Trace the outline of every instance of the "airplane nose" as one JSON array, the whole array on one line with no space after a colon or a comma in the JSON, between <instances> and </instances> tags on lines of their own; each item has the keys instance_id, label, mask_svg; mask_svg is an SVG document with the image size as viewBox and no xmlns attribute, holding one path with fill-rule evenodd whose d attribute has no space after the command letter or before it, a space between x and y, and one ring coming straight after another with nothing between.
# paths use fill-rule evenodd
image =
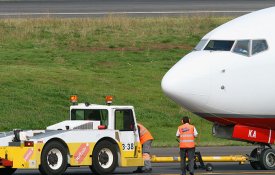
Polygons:
<instances>
[{"instance_id":1,"label":"airplane nose","mask_svg":"<svg viewBox=\"0 0 275 175\"><path fill-rule=\"evenodd\" d=\"M177 103L194 112L198 112L199 108L201 110L207 103L210 94L211 78L211 71L209 62L205 59L200 57L201 56L195 53L190 53L182 59L167 72L163 78L161 84L162 89L165 94L170 98Z\"/></svg>"}]
</instances>

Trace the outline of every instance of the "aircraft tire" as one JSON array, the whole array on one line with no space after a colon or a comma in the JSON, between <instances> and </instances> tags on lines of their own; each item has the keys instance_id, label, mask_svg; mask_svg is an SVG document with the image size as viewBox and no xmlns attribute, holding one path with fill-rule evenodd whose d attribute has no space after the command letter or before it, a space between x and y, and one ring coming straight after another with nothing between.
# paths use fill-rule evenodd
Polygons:
<instances>
[{"instance_id":1,"label":"aircraft tire","mask_svg":"<svg viewBox=\"0 0 275 175\"><path fill-rule=\"evenodd\" d=\"M273 149L267 148L263 150L260 156L260 162L262 169L271 170L275 170L275 150Z\"/></svg>"},{"instance_id":2,"label":"aircraft tire","mask_svg":"<svg viewBox=\"0 0 275 175\"><path fill-rule=\"evenodd\" d=\"M6 175L11 175L18 169L12 168L0 168L0 174L3 175L1 174Z\"/></svg>"},{"instance_id":3,"label":"aircraft tire","mask_svg":"<svg viewBox=\"0 0 275 175\"><path fill-rule=\"evenodd\" d=\"M42 175L60 175L64 173L66 171L67 167L68 158L67 155L67 150L63 144L57 141L51 141L45 145L42 152L41 157L41 164L39 167L39 169Z\"/></svg>"},{"instance_id":4,"label":"aircraft tire","mask_svg":"<svg viewBox=\"0 0 275 175\"><path fill-rule=\"evenodd\" d=\"M102 175L103 174L110 174L114 171L118 164L118 156L115 145L112 143L108 141L102 141L98 143L94 149L92 157L92 166L90 166L91 169L94 173Z\"/></svg>"},{"instance_id":5,"label":"aircraft tire","mask_svg":"<svg viewBox=\"0 0 275 175\"><path fill-rule=\"evenodd\" d=\"M253 169L257 170L261 170L262 168L260 162L261 161L250 161L250 164ZM253 149L254 150L250 153L250 157L254 158L255 160L257 157L257 148Z\"/></svg>"}]
</instances>

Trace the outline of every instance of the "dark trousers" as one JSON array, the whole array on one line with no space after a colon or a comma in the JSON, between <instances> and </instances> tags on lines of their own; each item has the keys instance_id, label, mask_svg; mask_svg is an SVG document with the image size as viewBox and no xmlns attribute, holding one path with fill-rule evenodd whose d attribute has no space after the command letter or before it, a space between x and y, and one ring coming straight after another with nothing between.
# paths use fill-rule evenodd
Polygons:
<instances>
[{"instance_id":1,"label":"dark trousers","mask_svg":"<svg viewBox=\"0 0 275 175\"><path fill-rule=\"evenodd\" d=\"M186 153L188 156L188 163L189 161L188 165L190 174L194 174L194 160L195 152L195 148L180 148L181 165L181 168L182 174L186 174Z\"/></svg>"},{"instance_id":2,"label":"dark trousers","mask_svg":"<svg viewBox=\"0 0 275 175\"><path fill-rule=\"evenodd\" d=\"M150 156L152 141L154 140L150 140L146 141L144 144L143 142L142 149L143 157L144 159L144 155L147 154L147 155L146 158L144 160L144 167L140 166L139 165L138 170L148 170L152 169L151 160L151 159L152 158L148 157L147 156Z\"/></svg>"}]
</instances>

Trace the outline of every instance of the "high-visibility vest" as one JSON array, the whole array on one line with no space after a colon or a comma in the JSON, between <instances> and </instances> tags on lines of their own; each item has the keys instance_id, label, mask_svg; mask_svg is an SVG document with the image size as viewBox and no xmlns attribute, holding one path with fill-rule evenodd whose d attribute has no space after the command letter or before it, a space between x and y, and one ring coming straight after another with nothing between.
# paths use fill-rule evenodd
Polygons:
<instances>
[{"instance_id":1,"label":"high-visibility vest","mask_svg":"<svg viewBox=\"0 0 275 175\"><path fill-rule=\"evenodd\" d=\"M139 128L140 138L140 140L141 144L142 144L149 140L153 140L154 139L151 134L143 125L139 124L137 124Z\"/></svg>"},{"instance_id":2,"label":"high-visibility vest","mask_svg":"<svg viewBox=\"0 0 275 175\"><path fill-rule=\"evenodd\" d=\"M187 123L185 124L184 124L178 127L180 139L180 142L179 147L182 148L194 148L195 146L194 128L194 126Z\"/></svg>"}]
</instances>

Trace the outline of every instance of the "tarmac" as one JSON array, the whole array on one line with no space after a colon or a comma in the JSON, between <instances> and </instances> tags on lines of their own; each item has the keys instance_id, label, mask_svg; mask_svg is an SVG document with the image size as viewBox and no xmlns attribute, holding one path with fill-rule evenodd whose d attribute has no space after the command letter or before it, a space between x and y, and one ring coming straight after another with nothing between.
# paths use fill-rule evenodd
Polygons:
<instances>
[{"instance_id":1,"label":"tarmac","mask_svg":"<svg viewBox=\"0 0 275 175\"><path fill-rule=\"evenodd\" d=\"M230 162L224 163L212 163L213 167L213 171L209 172L204 169L196 169L194 174L200 174L204 175L208 174L215 175L234 175L251 174L260 175L271 174L275 174L275 171L265 170L255 170L250 166L249 161L242 165L240 165L236 162L232 163ZM234 155L245 155L250 153L256 146L230 146L208 147L199 147L195 150L201 152L202 156L211 156ZM176 163L152 163L153 172L149 174L156 175L179 175L181 171L180 170L180 165L177 161ZM152 148L152 155L161 156L178 156L179 150L178 148ZM91 175L92 173L88 167L80 168L70 168L66 171L65 175ZM117 168L113 174L114 175L132 175L130 174L136 175L132 173L136 168L135 166L130 168ZM39 175L39 170L17 170L15 175Z\"/></svg>"}]
</instances>

